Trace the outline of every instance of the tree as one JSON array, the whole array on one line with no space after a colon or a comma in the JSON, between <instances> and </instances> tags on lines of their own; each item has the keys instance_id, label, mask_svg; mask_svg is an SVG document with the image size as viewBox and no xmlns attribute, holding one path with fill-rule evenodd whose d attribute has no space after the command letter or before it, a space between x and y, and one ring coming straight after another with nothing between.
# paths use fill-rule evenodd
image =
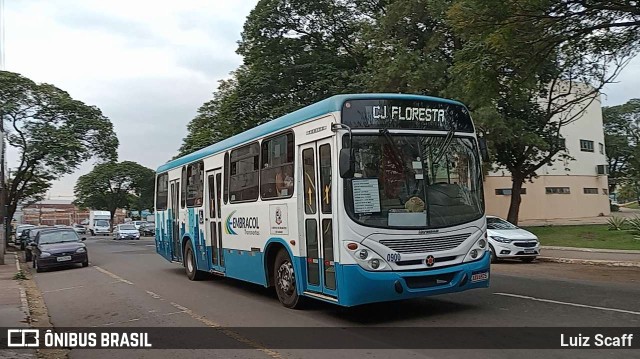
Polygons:
<instances>
[{"instance_id":1,"label":"tree","mask_svg":"<svg viewBox=\"0 0 640 359\"><path fill-rule=\"evenodd\" d=\"M609 169L609 193L615 192L616 187L630 181L634 182L640 179L640 99L632 99L622 105L603 108L603 117L605 136L605 151L607 158Z\"/></svg>"},{"instance_id":2,"label":"tree","mask_svg":"<svg viewBox=\"0 0 640 359\"><path fill-rule=\"evenodd\" d=\"M538 169L567 155L560 129L580 117L605 84L612 82L620 70L635 53L633 49L638 40L636 36L629 36L623 39L600 36L595 28L591 34L585 31L567 33L557 25L552 16L561 0L527 0L521 1L481 0L457 0L448 12L451 25L464 42L464 47L456 53L449 90L470 105L481 128L487 134L496 164L510 171L512 178L512 195L507 219L514 224L518 222L522 186L525 181L536 178Z\"/></svg>"},{"instance_id":3,"label":"tree","mask_svg":"<svg viewBox=\"0 0 640 359\"><path fill-rule=\"evenodd\" d=\"M119 163L110 162L97 165L91 172L79 178L74 189L76 199L74 203L82 208L86 208L108 210L110 213L112 226L114 216L117 209L147 209L153 207L155 171L132 161L124 161Z\"/></svg>"},{"instance_id":4,"label":"tree","mask_svg":"<svg viewBox=\"0 0 640 359\"><path fill-rule=\"evenodd\" d=\"M369 8L366 1L324 0L311 2L304 0L261 0L247 18L237 52L243 56L243 65L231 74L231 78L220 82L219 86L212 99L203 105L188 126L188 133L181 146L179 156L197 150L322 99L336 94L362 91L356 78L366 63L366 45L360 40L362 28L361 23L368 20L364 14Z\"/></svg>"},{"instance_id":5,"label":"tree","mask_svg":"<svg viewBox=\"0 0 640 359\"><path fill-rule=\"evenodd\" d=\"M69 94L51 84L38 84L16 73L0 71L0 112L8 144L18 149L20 155L18 167L12 170L7 182L4 201L6 205L6 223L11 223L18 204L27 204L41 199L44 193L50 188L52 180L75 171L82 162L95 158L100 161L116 159L117 155L118 140L109 119L103 115L98 108L73 99Z\"/></svg>"}]
</instances>

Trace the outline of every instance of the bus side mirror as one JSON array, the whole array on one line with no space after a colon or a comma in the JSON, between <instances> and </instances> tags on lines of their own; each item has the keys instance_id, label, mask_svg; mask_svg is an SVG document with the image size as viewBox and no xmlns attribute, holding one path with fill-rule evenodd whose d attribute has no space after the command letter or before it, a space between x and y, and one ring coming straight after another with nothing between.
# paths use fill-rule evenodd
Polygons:
<instances>
[{"instance_id":1,"label":"bus side mirror","mask_svg":"<svg viewBox=\"0 0 640 359\"><path fill-rule=\"evenodd\" d=\"M339 157L339 170L341 178L352 178L354 174L355 170L355 164L353 160L353 157L351 148L344 148L340 150Z\"/></svg>"},{"instance_id":2,"label":"bus side mirror","mask_svg":"<svg viewBox=\"0 0 640 359\"><path fill-rule=\"evenodd\" d=\"M485 163L490 161L487 144L486 139L487 138L481 137L479 138L478 139L478 143L480 152L482 159Z\"/></svg>"}]
</instances>

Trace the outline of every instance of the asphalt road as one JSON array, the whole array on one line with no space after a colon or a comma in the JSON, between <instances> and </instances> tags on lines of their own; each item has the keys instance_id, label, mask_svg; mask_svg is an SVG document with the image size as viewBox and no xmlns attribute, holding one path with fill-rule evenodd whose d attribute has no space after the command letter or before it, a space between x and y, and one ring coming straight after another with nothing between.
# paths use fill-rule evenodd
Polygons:
<instances>
[{"instance_id":1,"label":"asphalt road","mask_svg":"<svg viewBox=\"0 0 640 359\"><path fill-rule=\"evenodd\" d=\"M201 327L341 327L364 326L395 327L487 327L488 331L501 327L590 327L599 326L640 328L640 270L550 263L503 263L492 266L491 288L487 289L393 303L382 303L352 308L343 308L319 302L312 302L303 310L290 310L281 306L272 290L225 278L215 277L199 282L188 281L182 267L168 262L155 253L154 239L148 237L138 241L114 241L105 237L92 237L87 240L91 266L54 270L33 275L42 293L53 324L57 327ZM197 350L71 350L71 358L118 358L122 357L151 358L231 357L246 358L352 358L356 357L377 358L510 358L516 356L523 358L602 358L640 358L640 352L629 350L437 350L432 349L344 350L269 350L259 349ZM236 337L232 339L253 345L252 338ZM395 333L391 330L383 340L393 343ZM460 341L465 338L451 338Z\"/></svg>"}]
</instances>

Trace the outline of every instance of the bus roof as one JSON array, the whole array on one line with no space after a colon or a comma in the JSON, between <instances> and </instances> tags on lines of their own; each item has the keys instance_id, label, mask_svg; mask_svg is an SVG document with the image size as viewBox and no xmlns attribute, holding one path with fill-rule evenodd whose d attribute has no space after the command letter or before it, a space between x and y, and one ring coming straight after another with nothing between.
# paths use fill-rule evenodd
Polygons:
<instances>
[{"instance_id":1,"label":"bus roof","mask_svg":"<svg viewBox=\"0 0 640 359\"><path fill-rule=\"evenodd\" d=\"M453 100L427 96L408 94L366 93L364 94L352 94L336 95L277 118L199 150L168 162L158 167L157 173L161 173L227 150L236 146L279 131L310 119L334 112L341 111L343 103L348 100L367 99L393 99L416 100L426 100L450 103L465 106L461 103Z\"/></svg>"}]
</instances>

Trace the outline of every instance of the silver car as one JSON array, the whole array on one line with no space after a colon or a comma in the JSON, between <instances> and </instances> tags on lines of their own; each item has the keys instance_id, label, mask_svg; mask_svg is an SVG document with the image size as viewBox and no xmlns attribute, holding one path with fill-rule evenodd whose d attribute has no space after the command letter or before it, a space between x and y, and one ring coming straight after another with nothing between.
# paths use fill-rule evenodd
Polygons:
<instances>
[{"instance_id":1,"label":"silver car","mask_svg":"<svg viewBox=\"0 0 640 359\"><path fill-rule=\"evenodd\" d=\"M119 224L113 232L113 239L116 240L129 239L140 240L140 233L133 224Z\"/></svg>"},{"instance_id":2,"label":"silver car","mask_svg":"<svg viewBox=\"0 0 640 359\"><path fill-rule=\"evenodd\" d=\"M540 244L537 236L530 232L516 226L500 218L491 216L487 216L487 231L492 258L493 263L499 259L520 259L525 262L532 262L540 253Z\"/></svg>"}]
</instances>

